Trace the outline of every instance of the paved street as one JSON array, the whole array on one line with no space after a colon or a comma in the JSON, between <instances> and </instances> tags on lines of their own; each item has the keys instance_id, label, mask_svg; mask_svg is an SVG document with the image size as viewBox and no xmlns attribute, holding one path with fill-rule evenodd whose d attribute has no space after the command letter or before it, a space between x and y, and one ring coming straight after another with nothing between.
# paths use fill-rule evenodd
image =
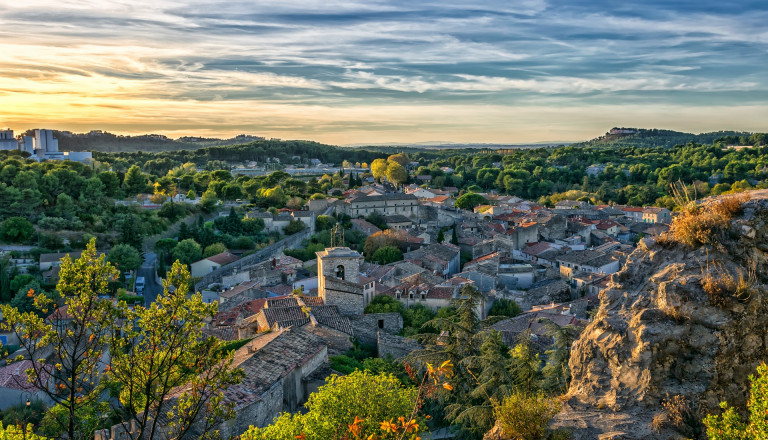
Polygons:
<instances>
[{"instance_id":1,"label":"paved street","mask_svg":"<svg viewBox=\"0 0 768 440\"><path fill-rule=\"evenodd\" d=\"M156 297L162 292L162 286L156 282L155 271L155 267L157 256L154 252L148 252L144 254L144 261L142 265L139 269L137 275L145 278L145 287L143 293L145 300L145 305L147 306L155 301Z\"/></svg>"}]
</instances>

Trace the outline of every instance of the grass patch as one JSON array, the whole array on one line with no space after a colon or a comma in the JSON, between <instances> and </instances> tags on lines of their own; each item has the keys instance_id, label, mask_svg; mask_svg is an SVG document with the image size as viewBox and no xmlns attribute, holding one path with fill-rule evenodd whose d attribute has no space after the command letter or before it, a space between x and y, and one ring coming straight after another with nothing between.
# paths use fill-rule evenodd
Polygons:
<instances>
[{"instance_id":1,"label":"grass patch","mask_svg":"<svg viewBox=\"0 0 768 440\"><path fill-rule=\"evenodd\" d=\"M739 194L716 199L708 203L698 205L692 202L686 204L679 215L674 218L666 238L693 247L704 245L713 245L721 242L725 234L730 228L731 220L742 212L743 204L749 200L749 194Z\"/></svg>"}]
</instances>

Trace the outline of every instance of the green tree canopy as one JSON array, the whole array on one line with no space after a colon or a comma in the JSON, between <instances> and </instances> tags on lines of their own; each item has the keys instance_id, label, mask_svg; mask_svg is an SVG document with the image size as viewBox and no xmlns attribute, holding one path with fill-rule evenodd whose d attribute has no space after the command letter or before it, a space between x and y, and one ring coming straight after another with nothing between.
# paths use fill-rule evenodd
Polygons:
<instances>
[{"instance_id":1,"label":"green tree canopy","mask_svg":"<svg viewBox=\"0 0 768 440\"><path fill-rule=\"evenodd\" d=\"M372 256L371 261L382 265L403 260L403 253L397 247L393 246L383 246L376 250Z\"/></svg>"},{"instance_id":2,"label":"green tree canopy","mask_svg":"<svg viewBox=\"0 0 768 440\"><path fill-rule=\"evenodd\" d=\"M294 414L284 413L275 419L274 423L264 428L252 427L240 437L244 440L282 440L300 438L315 440L321 440L338 438L339 430L346 432L349 425L355 423L356 419L361 420L358 424L360 429L358 438L367 438L371 435L381 436L376 438L389 438L381 428L382 423L396 420L400 417L410 418L416 402L418 390L414 387L405 387L395 376L387 374L374 375L366 371L356 371L346 376L330 376L322 387L315 393L311 394L305 406L308 412Z\"/></svg>"},{"instance_id":3,"label":"green tree canopy","mask_svg":"<svg viewBox=\"0 0 768 440\"><path fill-rule=\"evenodd\" d=\"M202 258L202 247L193 239L189 238L181 241L176 245L172 251L173 258L178 260L185 264L189 264L198 261Z\"/></svg>"},{"instance_id":4,"label":"green tree canopy","mask_svg":"<svg viewBox=\"0 0 768 440\"><path fill-rule=\"evenodd\" d=\"M121 271L128 271L137 269L141 264L141 255L138 250L132 246L125 244L118 244L111 249L108 255L107 260L112 263Z\"/></svg>"},{"instance_id":5,"label":"green tree canopy","mask_svg":"<svg viewBox=\"0 0 768 440\"><path fill-rule=\"evenodd\" d=\"M34 226L29 221L22 217L11 217L0 223L0 238L7 242L28 242L33 238L35 233Z\"/></svg>"},{"instance_id":6,"label":"green tree canopy","mask_svg":"<svg viewBox=\"0 0 768 440\"><path fill-rule=\"evenodd\" d=\"M467 193L456 199L455 206L460 209L471 210L475 207L479 205L487 203L487 200L482 196L478 194L472 193Z\"/></svg>"}]
</instances>

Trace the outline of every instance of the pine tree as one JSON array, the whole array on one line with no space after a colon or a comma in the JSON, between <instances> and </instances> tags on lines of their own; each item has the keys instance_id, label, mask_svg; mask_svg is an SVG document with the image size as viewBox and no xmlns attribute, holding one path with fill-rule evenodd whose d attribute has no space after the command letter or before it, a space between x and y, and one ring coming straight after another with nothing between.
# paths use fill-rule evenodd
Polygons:
<instances>
[{"instance_id":1,"label":"pine tree","mask_svg":"<svg viewBox=\"0 0 768 440\"><path fill-rule=\"evenodd\" d=\"M454 225L452 232L451 243L454 245L458 245L458 238L456 228Z\"/></svg>"},{"instance_id":2,"label":"pine tree","mask_svg":"<svg viewBox=\"0 0 768 440\"><path fill-rule=\"evenodd\" d=\"M443 243L445 240L444 236L444 232L442 228L441 228L438 233L436 241L439 244Z\"/></svg>"}]
</instances>

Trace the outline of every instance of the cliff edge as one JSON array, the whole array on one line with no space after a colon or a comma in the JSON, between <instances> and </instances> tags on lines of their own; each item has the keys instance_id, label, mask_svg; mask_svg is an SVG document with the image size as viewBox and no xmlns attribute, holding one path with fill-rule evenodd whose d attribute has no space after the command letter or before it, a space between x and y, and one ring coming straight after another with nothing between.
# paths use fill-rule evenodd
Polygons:
<instances>
[{"instance_id":1,"label":"cliff edge","mask_svg":"<svg viewBox=\"0 0 768 440\"><path fill-rule=\"evenodd\" d=\"M738 408L745 408L750 376L760 362L768 360L768 305L765 286L768 274L768 191L756 191L744 194L706 199L676 218L668 236L656 242L645 239L631 255L621 271L613 275L609 287L600 294L601 302L597 314L572 347L570 366L573 377L564 407L551 424L552 428L571 427L574 439L637 439L702 438L703 430L700 421L706 413L719 413L719 402L726 400Z\"/></svg>"}]
</instances>

